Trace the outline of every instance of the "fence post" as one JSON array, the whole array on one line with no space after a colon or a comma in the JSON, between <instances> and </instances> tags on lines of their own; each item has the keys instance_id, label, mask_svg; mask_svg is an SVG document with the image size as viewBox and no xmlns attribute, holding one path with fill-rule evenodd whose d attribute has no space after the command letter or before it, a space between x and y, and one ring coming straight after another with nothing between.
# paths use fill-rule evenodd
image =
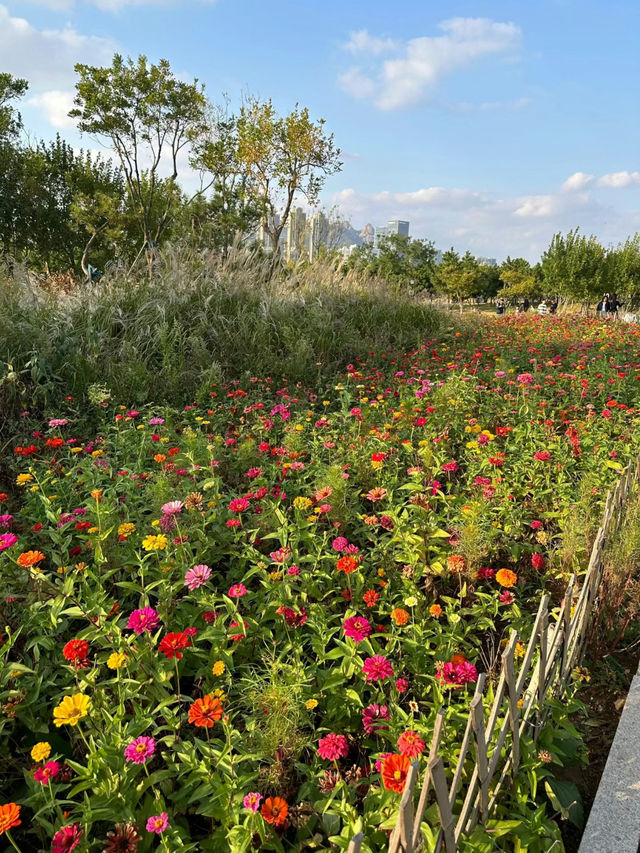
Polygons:
<instances>
[{"instance_id":1,"label":"fence post","mask_svg":"<svg viewBox=\"0 0 640 853\"><path fill-rule=\"evenodd\" d=\"M480 789L480 810L482 823L486 823L488 819L489 789L488 761L485 735L482 695L476 695L471 702L471 716L473 731L475 736L476 756Z\"/></svg>"},{"instance_id":2,"label":"fence post","mask_svg":"<svg viewBox=\"0 0 640 853\"><path fill-rule=\"evenodd\" d=\"M428 769L431 777L436 797L436 801L441 823L445 846L446 853L457 853L457 846L454 833L454 820L449 798L449 792L447 786L442 757L437 754L429 763Z\"/></svg>"},{"instance_id":3,"label":"fence post","mask_svg":"<svg viewBox=\"0 0 640 853\"><path fill-rule=\"evenodd\" d=\"M420 827L426 804L431 778L428 766L424 778L421 792L415 815L413 830L413 835L415 841L420 837ZM436 757L439 746L444 720L445 708L441 708L437 713L434 728L434 732L430 746L429 761Z\"/></svg>"},{"instance_id":4,"label":"fence post","mask_svg":"<svg viewBox=\"0 0 640 853\"><path fill-rule=\"evenodd\" d=\"M359 831L352 839L348 846L347 853L360 853L363 839L363 833Z\"/></svg>"}]
</instances>

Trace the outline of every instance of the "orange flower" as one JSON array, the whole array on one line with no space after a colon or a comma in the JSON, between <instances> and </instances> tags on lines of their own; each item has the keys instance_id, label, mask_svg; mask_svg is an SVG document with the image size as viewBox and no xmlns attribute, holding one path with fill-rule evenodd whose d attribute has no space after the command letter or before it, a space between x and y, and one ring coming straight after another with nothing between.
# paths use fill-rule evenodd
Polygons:
<instances>
[{"instance_id":1,"label":"orange flower","mask_svg":"<svg viewBox=\"0 0 640 853\"><path fill-rule=\"evenodd\" d=\"M353 556L343 556L338 559L337 564L337 570L349 574L357 570L359 566L358 560Z\"/></svg>"},{"instance_id":2,"label":"orange flower","mask_svg":"<svg viewBox=\"0 0 640 853\"><path fill-rule=\"evenodd\" d=\"M288 805L286 801L279 797L268 797L263 804L261 808L261 814L265 821L278 827L282 826L286 820L288 812Z\"/></svg>"},{"instance_id":3,"label":"orange flower","mask_svg":"<svg viewBox=\"0 0 640 853\"><path fill-rule=\"evenodd\" d=\"M153 456L155 462L161 463L166 461L166 455L164 454L159 453Z\"/></svg>"},{"instance_id":4,"label":"orange flower","mask_svg":"<svg viewBox=\"0 0 640 853\"><path fill-rule=\"evenodd\" d=\"M431 616L435 618L439 618L443 613L442 607L438 604L432 604L429 610Z\"/></svg>"},{"instance_id":5,"label":"orange flower","mask_svg":"<svg viewBox=\"0 0 640 853\"><path fill-rule=\"evenodd\" d=\"M17 805L14 803L7 803L9 804L0 805L0 835L8 831L12 828L21 824L20 815L21 806Z\"/></svg>"},{"instance_id":6,"label":"orange flower","mask_svg":"<svg viewBox=\"0 0 640 853\"><path fill-rule=\"evenodd\" d=\"M407 756L399 754L393 754L386 757L383 762L381 771L382 781L385 788L400 794L403 792L407 775L411 765L411 761Z\"/></svg>"},{"instance_id":7,"label":"orange flower","mask_svg":"<svg viewBox=\"0 0 640 853\"><path fill-rule=\"evenodd\" d=\"M447 562L447 567L452 574L459 574L464 570L465 566L465 559L460 555L455 555L455 554L448 557Z\"/></svg>"},{"instance_id":8,"label":"orange flower","mask_svg":"<svg viewBox=\"0 0 640 853\"><path fill-rule=\"evenodd\" d=\"M223 707L219 700L211 695L205 695L203 698L195 700L189 709L188 720L196 726L209 728L213 727L214 723L220 720L223 714Z\"/></svg>"},{"instance_id":9,"label":"orange flower","mask_svg":"<svg viewBox=\"0 0 640 853\"><path fill-rule=\"evenodd\" d=\"M454 665L454 666L458 666L462 664L467 662L465 655L458 653L452 656L450 663Z\"/></svg>"},{"instance_id":10,"label":"orange flower","mask_svg":"<svg viewBox=\"0 0 640 853\"><path fill-rule=\"evenodd\" d=\"M512 571L508 569L500 569L496 574L496 581L502 586L508 588L512 587L516 584L517 580L517 575Z\"/></svg>"},{"instance_id":11,"label":"orange flower","mask_svg":"<svg viewBox=\"0 0 640 853\"><path fill-rule=\"evenodd\" d=\"M401 608L395 608L391 613L391 617L397 626L402 626L406 625L409 621L410 617L409 613L405 610Z\"/></svg>"},{"instance_id":12,"label":"orange flower","mask_svg":"<svg viewBox=\"0 0 640 853\"><path fill-rule=\"evenodd\" d=\"M29 568L32 567L45 558L44 554L38 551L29 551L21 554L17 559L17 564L25 568Z\"/></svg>"}]
</instances>

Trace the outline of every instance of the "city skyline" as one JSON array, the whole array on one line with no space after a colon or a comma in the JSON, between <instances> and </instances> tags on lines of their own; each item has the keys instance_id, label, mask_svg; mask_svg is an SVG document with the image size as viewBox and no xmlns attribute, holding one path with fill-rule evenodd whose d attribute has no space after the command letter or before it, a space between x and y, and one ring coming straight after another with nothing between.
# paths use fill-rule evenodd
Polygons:
<instances>
[{"instance_id":1,"label":"city skyline","mask_svg":"<svg viewBox=\"0 0 640 853\"><path fill-rule=\"evenodd\" d=\"M247 91L272 99L278 111L287 112L298 101L315 117L323 117L343 152L344 170L328 180L321 202L327 210L335 206L353 223L411 220L413 235L478 254L500 257L521 255L535 261L557 231L577 227L613 244L640 229L640 119L631 108L640 69L635 36L640 26L640 8L629 0L604 4L601 0L542 0L534 6L520 2L405 3L402 18L390 19L388 4L281 0L267 9L254 0L0 0L0 47L5 71L28 78L32 87L20 107L32 137L52 138L58 131L75 146L96 147L94 139L80 137L68 112L74 94L74 63L107 64L116 50L129 55L144 53L153 61L165 56L182 79L200 78L214 102L226 93L236 110ZM273 63L273 49L283 38L284 62Z\"/></svg>"}]
</instances>

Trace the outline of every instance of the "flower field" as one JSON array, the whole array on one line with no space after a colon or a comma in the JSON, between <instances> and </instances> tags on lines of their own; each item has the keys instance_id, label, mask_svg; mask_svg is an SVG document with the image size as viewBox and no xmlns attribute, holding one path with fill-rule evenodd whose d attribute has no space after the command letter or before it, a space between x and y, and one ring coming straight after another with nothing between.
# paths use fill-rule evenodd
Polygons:
<instances>
[{"instance_id":1,"label":"flower field","mask_svg":"<svg viewBox=\"0 0 640 853\"><path fill-rule=\"evenodd\" d=\"M24 432L14 447L14 479L0 496L0 634L0 840L23 851L276 851L345 849L354 832L364 831L366 851L384 850L411 760L425 761L436 712L446 706L443 756L454 763L477 673L493 681L503 642L513 627L526 636L544 589L557 605L568 573L584 570L590 535L597 526L603 497L626 461L640 451L640 340L637 328L582 319L522 317L475 325L407 354L373 353L321 389L256 377L216 386L182 410L148 406L135 410L130 400L96 400L100 427L89 436L83 411L69 398L43 420L23 417ZM468 850L548 850L560 836L541 782L574 758L579 738L568 719L571 703L556 707L551 723L522 761L522 784L504 798L491 838L482 829Z\"/></svg>"}]
</instances>

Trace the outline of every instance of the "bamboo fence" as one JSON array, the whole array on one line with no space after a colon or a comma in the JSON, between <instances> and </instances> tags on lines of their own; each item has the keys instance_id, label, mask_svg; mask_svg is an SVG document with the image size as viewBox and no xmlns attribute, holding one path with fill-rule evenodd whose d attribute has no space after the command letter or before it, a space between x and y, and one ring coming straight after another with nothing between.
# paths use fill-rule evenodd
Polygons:
<instances>
[{"instance_id":1,"label":"bamboo fence","mask_svg":"<svg viewBox=\"0 0 640 853\"><path fill-rule=\"evenodd\" d=\"M486 674L479 675L456 765L449 781L439 749L444 723L444 709L437 714L426 767L416 802L419 779L419 761L411 765L400 804L398 818L389 840L388 853L418 853L424 848L421 827L425 810L431 797L435 798L440 826L434 852L458 853L461 838L471 832L476 825L489 820L502 788L517 776L520 758L520 740L525 733L535 741L548 713L547 697L562 697L569 674L582 658L593 610L602 580L606 544L619 528L627 497L640 478L640 460L629 464L614 487L608 492L600 526L594 541L587 569L579 584L575 574L571 576L559 608L551 613L549 595L543 595L519 670L514 655L520 636L513 630L502 654L500 675L494 691L494 698L486 719L483 701ZM348 853L360 853L364 838L359 832L349 843ZM472 748L474 761L473 770L467 759Z\"/></svg>"}]
</instances>

